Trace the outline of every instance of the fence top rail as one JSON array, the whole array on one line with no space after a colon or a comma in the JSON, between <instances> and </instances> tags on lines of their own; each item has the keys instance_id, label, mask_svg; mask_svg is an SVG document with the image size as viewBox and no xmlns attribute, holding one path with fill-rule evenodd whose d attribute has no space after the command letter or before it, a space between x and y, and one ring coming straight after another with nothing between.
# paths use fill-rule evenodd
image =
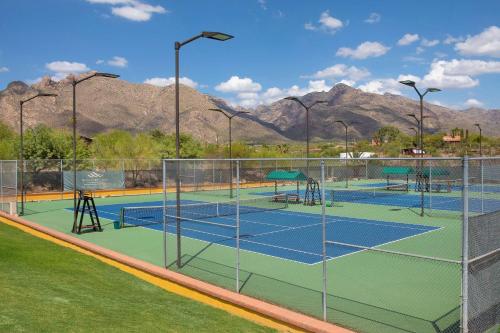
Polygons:
<instances>
[{"instance_id":1,"label":"fence top rail","mask_svg":"<svg viewBox=\"0 0 500 333\"><path fill-rule=\"evenodd\" d=\"M500 156L485 156L481 157L469 157L469 160L499 160L500 162Z\"/></svg>"},{"instance_id":2,"label":"fence top rail","mask_svg":"<svg viewBox=\"0 0 500 333\"><path fill-rule=\"evenodd\" d=\"M424 157L425 158L416 157L373 157L355 158L325 157L306 158L302 157L263 158L257 158L235 158L231 159L225 158L188 158L174 159L176 158L168 159L132 159L128 158L120 159L78 159L77 162L111 162L134 161L143 162L182 161L281 161L308 161L306 160L315 161L351 161L401 160L412 161L422 160L427 161L438 160L458 161L462 160L467 157ZM73 159L25 159L24 163L35 162L73 162ZM469 160L500 160L500 156L496 156L490 157L484 156L482 157L468 157ZM15 162L20 163L20 160L0 160L0 162Z\"/></svg>"},{"instance_id":3,"label":"fence top rail","mask_svg":"<svg viewBox=\"0 0 500 333\"><path fill-rule=\"evenodd\" d=\"M328 157L318 158L305 158L291 157L289 158L250 158L216 159L193 158L181 159L163 159L163 161L170 162L189 162L212 161L277 161L342 161L342 162L349 161L370 161L385 160L389 161L392 160L421 161L419 160L428 161L436 160L443 161L460 161L465 158L459 157L442 157L420 158L397 157L391 158L387 157L357 158L351 158L347 159L343 158Z\"/></svg>"}]
</instances>

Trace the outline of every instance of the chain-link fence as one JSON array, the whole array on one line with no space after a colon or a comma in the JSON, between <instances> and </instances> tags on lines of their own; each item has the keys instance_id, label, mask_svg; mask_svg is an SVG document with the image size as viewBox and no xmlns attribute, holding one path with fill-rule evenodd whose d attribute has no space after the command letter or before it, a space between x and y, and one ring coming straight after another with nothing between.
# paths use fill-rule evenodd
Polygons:
<instances>
[{"instance_id":1,"label":"chain-link fence","mask_svg":"<svg viewBox=\"0 0 500 333\"><path fill-rule=\"evenodd\" d=\"M210 283L363 332L492 332L499 327L500 271L500 158L358 159L270 159L88 160L76 161L76 187L93 187L92 179L99 176L98 190L106 196L148 195L125 199L113 198L107 210L112 219L119 219L123 228L137 226L163 231L163 260L165 267ZM17 197L16 169L22 172L27 200L44 200L44 194L69 199L75 186L73 161L68 160L25 161L22 167L11 161L1 162L1 210L13 210L6 201L15 202ZM157 258L159 242L142 242L146 245L137 256L144 259L152 251ZM127 229L127 237L147 237L143 228Z\"/></svg>"},{"instance_id":2,"label":"chain-link fence","mask_svg":"<svg viewBox=\"0 0 500 333\"><path fill-rule=\"evenodd\" d=\"M17 165L17 161L0 161L0 210L9 214L17 214L17 171L18 173Z\"/></svg>"},{"instance_id":3,"label":"chain-link fence","mask_svg":"<svg viewBox=\"0 0 500 333\"><path fill-rule=\"evenodd\" d=\"M164 262L166 267L225 288L261 299L363 332L488 332L499 326L499 238L500 184L497 176L500 171L500 159L479 160L434 158L430 159L308 159L164 160L164 204L158 218L164 225ZM141 224L142 217L155 215L151 212L130 211L131 224Z\"/></svg>"}]
</instances>

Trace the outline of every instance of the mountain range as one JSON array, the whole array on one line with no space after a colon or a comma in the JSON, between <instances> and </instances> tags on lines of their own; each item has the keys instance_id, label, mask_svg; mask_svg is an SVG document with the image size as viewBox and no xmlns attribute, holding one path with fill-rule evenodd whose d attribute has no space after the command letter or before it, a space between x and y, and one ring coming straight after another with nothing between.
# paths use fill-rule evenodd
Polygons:
<instances>
[{"instance_id":1,"label":"mountain range","mask_svg":"<svg viewBox=\"0 0 500 333\"><path fill-rule=\"evenodd\" d=\"M121 129L135 133L158 129L168 132L175 131L174 86L158 87L147 84L135 84L123 80L96 77L77 86L77 124L80 135L91 137L97 133L113 129ZM312 140L321 141L344 138L344 128L334 122L340 119L350 125L349 134L352 138L370 138L378 128L388 125L397 127L408 134L412 133L409 127L415 126L414 120L406 115L419 112L419 102L399 95L367 93L343 84L338 84L326 92L313 92L299 98L307 106L317 101L325 101L310 110L310 133ZM0 121L16 129L19 125L19 101L34 95L37 91L57 93L57 97L41 97L24 104L24 123L26 129L42 122L53 128L71 128L72 102L72 91L71 78L55 81L47 77L30 86L20 81L11 82L0 94ZM233 118L233 139L256 143L275 143L291 141L301 141L305 139L305 111L299 104L290 100L282 99L268 105L261 105L253 109L244 109L250 113ZM226 142L228 122L224 116L208 109L220 108L232 113L243 108L232 106L221 99L200 92L181 84L180 95L181 115L180 120L181 132L190 134L204 142ZM425 103L424 112L427 117L424 121L426 132L448 131L456 127L474 130L474 123L481 123L484 135L500 136L500 110L471 109L455 110L441 106Z\"/></svg>"}]
</instances>

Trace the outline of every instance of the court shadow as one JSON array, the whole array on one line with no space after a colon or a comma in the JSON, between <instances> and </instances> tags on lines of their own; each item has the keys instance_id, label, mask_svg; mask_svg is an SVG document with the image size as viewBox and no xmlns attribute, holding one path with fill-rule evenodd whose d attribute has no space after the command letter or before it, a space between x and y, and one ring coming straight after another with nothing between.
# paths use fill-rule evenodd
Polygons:
<instances>
[{"instance_id":1,"label":"court shadow","mask_svg":"<svg viewBox=\"0 0 500 333\"><path fill-rule=\"evenodd\" d=\"M359 331L372 332L454 332L459 324L460 314L459 307L449 310L434 320L430 320L384 308L380 306L376 306L339 296L327 294L327 320ZM241 269L239 273L239 279L240 293L275 304L322 319L322 295L321 291L279 280L274 278ZM183 255L183 265L181 269L174 269L182 273L203 281L234 291L236 287L236 269L234 264L225 264L201 258L197 256Z\"/></svg>"}]
</instances>

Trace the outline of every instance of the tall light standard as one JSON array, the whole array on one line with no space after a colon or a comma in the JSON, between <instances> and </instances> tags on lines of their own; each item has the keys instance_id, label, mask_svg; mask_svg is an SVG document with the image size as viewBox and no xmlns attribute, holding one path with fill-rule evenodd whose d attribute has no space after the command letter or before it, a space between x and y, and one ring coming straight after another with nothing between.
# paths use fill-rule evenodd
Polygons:
<instances>
[{"instance_id":1,"label":"tall light standard","mask_svg":"<svg viewBox=\"0 0 500 333\"><path fill-rule=\"evenodd\" d=\"M482 158L482 129L479 123L475 123L474 126L476 126L479 130L479 143L480 155Z\"/></svg>"},{"instance_id":2,"label":"tall light standard","mask_svg":"<svg viewBox=\"0 0 500 333\"><path fill-rule=\"evenodd\" d=\"M417 139L416 141L417 147L420 147L419 139L420 137L420 119L414 114L407 114L407 116L412 118L415 119L417 127ZM422 119L431 118L428 116L423 116Z\"/></svg>"},{"instance_id":3,"label":"tall light standard","mask_svg":"<svg viewBox=\"0 0 500 333\"><path fill-rule=\"evenodd\" d=\"M414 81L410 80L402 80L404 81L399 81L401 84L412 87L417 93L419 97L420 103L420 116L419 129L420 139L419 146L421 159L420 162L420 173L421 181L423 181L423 156L424 152L423 135L423 101L426 94L432 92L438 92L442 90L435 88L428 88L422 93L418 90ZM424 216L424 187L421 183L421 216Z\"/></svg>"},{"instance_id":4,"label":"tall light standard","mask_svg":"<svg viewBox=\"0 0 500 333\"><path fill-rule=\"evenodd\" d=\"M242 114L246 114L250 113L246 111L241 111L231 114L221 109L215 108L211 108L210 111L213 111L221 113L228 119L229 123L228 122L229 130L229 157L230 161L232 158L232 119L237 116ZM230 162L230 194L230 198L233 198L233 173L232 162L231 160Z\"/></svg>"},{"instance_id":5,"label":"tall light standard","mask_svg":"<svg viewBox=\"0 0 500 333\"><path fill-rule=\"evenodd\" d=\"M73 193L74 213L74 217L72 230L73 234L77 232L77 218L78 214L77 209L77 195L76 191L77 181L77 160L76 162L77 154L77 145L76 130L77 126L76 109L76 86L80 83L92 78L96 77L117 78L120 76L118 75L108 73L96 72L80 79L76 79L76 77L73 77L72 84L73 108L72 116L73 138L72 137L73 145Z\"/></svg>"},{"instance_id":6,"label":"tall light standard","mask_svg":"<svg viewBox=\"0 0 500 333\"><path fill-rule=\"evenodd\" d=\"M409 129L414 131L415 133L415 143L418 147L418 130L414 127L409 127Z\"/></svg>"},{"instance_id":7,"label":"tall light standard","mask_svg":"<svg viewBox=\"0 0 500 333\"><path fill-rule=\"evenodd\" d=\"M24 145L23 122L23 105L27 102L39 97L56 97L58 94L50 93L46 93L38 92L37 94L29 98L20 101L20 163L21 171L20 176L21 198L21 210L20 215L24 215Z\"/></svg>"},{"instance_id":8,"label":"tall light standard","mask_svg":"<svg viewBox=\"0 0 500 333\"><path fill-rule=\"evenodd\" d=\"M310 140L309 127L309 112L315 105L324 103L328 103L327 101L323 101L323 100L313 102L311 105L307 106L299 99L296 97L290 96L292 97L285 97L286 100L289 100L294 101L300 104L306 111L306 156L307 160L306 161L306 171L308 178L309 176L309 154L310 150L309 145Z\"/></svg>"},{"instance_id":9,"label":"tall light standard","mask_svg":"<svg viewBox=\"0 0 500 333\"><path fill-rule=\"evenodd\" d=\"M225 41L234 37L226 33L205 31L182 42L176 41L174 45L175 51L175 126L176 148L176 192L176 219L177 253L177 262L176 260L177 267L181 267L181 247L180 214L181 214L180 207L180 178L179 174L180 170L179 160L180 156L180 116L179 93L179 52L181 47L200 38L206 38L221 41Z\"/></svg>"},{"instance_id":10,"label":"tall light standard","mask_svg":"<svg viewBox=\"0 0 500 333\"><path fill-rule=\"evenodd\" d=\"M345 122L341 120L338 120L334 122L337 123L338 123L344 126L345 130L345 163L346 167L345 184L346 189L348 186L348 172L347 168L348 154L348 129L349 125L345 123Z\"/></svg>"}]
</instances>

